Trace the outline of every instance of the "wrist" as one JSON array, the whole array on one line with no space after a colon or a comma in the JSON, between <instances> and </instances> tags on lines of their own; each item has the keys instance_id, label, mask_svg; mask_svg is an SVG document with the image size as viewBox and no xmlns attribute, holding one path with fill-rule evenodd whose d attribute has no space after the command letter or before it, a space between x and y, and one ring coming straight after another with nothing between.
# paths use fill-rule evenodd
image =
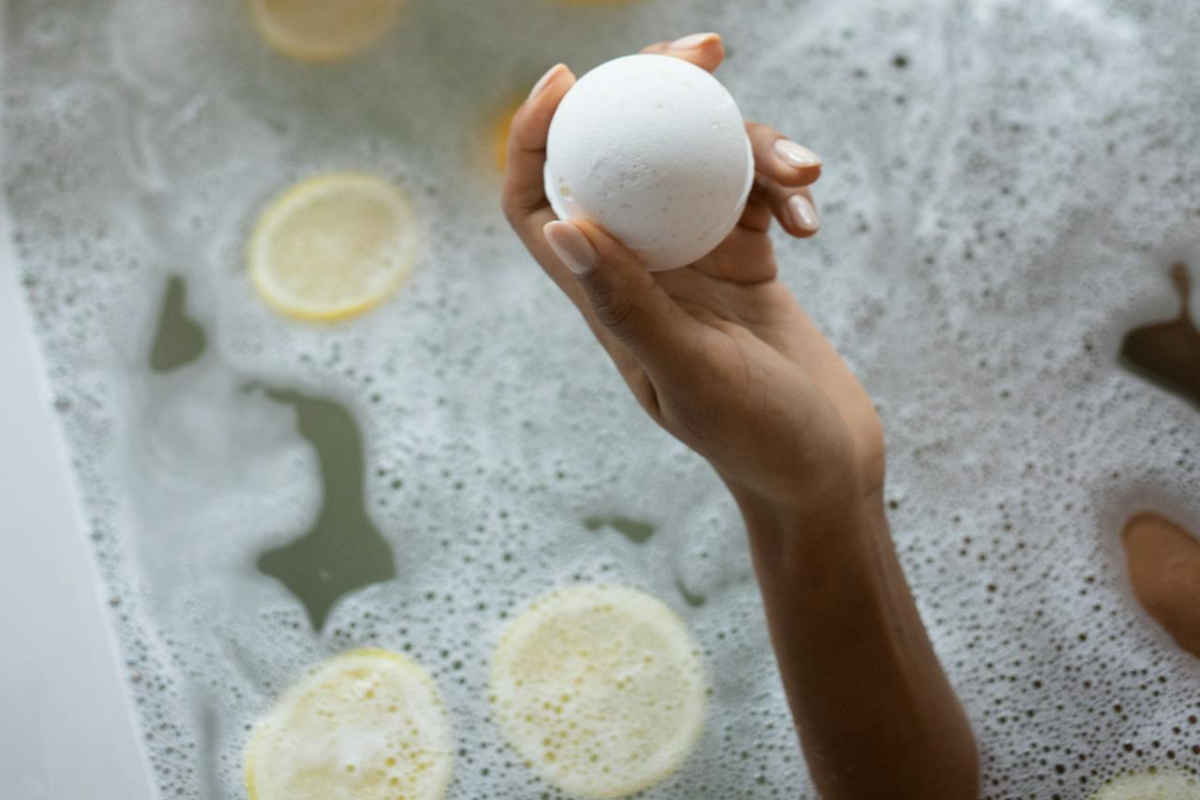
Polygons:
<instances>
[{"instance_id":1,"label":"wrist","mask_svg":"<svg viewBox=\"0 0 1200 800\"><path fill-rule=\"evenodd\" d=\"M739 507L751 539L766 541L821 541L828 535L836 535L840 539L860 540L871 537L881 529L887 530L882 485L866 488L853 481L832 482L823 487L810 487L784 498L771 496L738 486L727 480L726 483Z\"/></svg>"}]
</instances>

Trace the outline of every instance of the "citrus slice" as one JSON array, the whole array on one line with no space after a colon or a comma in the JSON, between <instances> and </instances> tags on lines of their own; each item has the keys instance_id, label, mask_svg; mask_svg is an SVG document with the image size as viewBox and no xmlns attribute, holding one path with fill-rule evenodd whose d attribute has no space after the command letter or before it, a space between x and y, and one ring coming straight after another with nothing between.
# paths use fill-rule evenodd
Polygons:
<instances>
[{"instance_id":1,"label":"citrus slice","mask_svg":"<svg viewBox=\"0 0 1200 800\"><path fill-rule=\"evenodd\" d=\"M402 190L381 178L357 173L330 173L299 182L272 200L261 215L248 243L247 258L252 281L266 302L276 310L301 319L336 320L359 314L382 301L410 274L416 246L416 225L408 198Z\"/></svg>"},{"instance_id":2,"label":"citrus slice","mask_svg":"<svg viewBox=\"0 0 1200 800\"><path fill-rule=\"evenodd\" d=\"M287 690L270 713L255 726L245 752L245 775L249 800L329 800L334 797L360 800L433 800L443 797L451 774L451 737L442 700L429 674L406 656L381 649L360 649L335 656Z\"/></svg>"},{"instance_id":3,"label":"citrus slice","mask_svg":"<svg viewBox=\"0 0 1200 800\"><path fill-rule=\"evenodd\" d=\"M490 139L491 145L492 160L495 167L501 173L505 172L507 164L507 144L513 121L521 105L518 101L496 116L492 122Z\"/></svg>"},{"instance_id":4,"label":"citrus slice","mask_svg":"<svg viewBox=\"0 0 1200 800\"><path fill-rule=\"evenodd\" d=\"M255 22L260 34L269 45L288 56L305 61L334 61L344 59L363 51L383 36L397 22L404 0L295 0L250 0Z\"/></svg>"},{"instance_id":5,"label":"citrus slice","mask_svg":"<svg viewBox=\"0 0 1200 800\"><path fill-rule=\"evenodd\" d=\"M574 795L590 798L621 797L654 785L676 770L695 744L703 724L707 686L697 645L679 617L658 599L626 587L600 584L568 587L543 595L505 629L492 659L489 697L503 732L525 763L549 782Z\"/></svg>"},{"instance_id":6,"label":"citrus slice","mask_svg":"<svg viewBox=\"0 0 1200 800\"><path fill-rule=\"evenodd\" d=\"M1127 775L1114 780L1092 796L1092 800L1197 800L1200 796L1200 778L1175 771L1158 771L1158 772Z\"/></svg>"}]
</instances>

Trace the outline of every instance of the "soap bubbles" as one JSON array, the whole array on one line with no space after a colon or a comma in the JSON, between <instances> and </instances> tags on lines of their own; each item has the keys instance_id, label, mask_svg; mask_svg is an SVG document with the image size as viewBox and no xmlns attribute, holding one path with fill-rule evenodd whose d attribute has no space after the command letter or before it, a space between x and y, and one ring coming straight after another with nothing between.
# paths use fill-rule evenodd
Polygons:
<instances>
[{"instance_id":1,"label":"soap bubbles","mask_svg":"<svg viewBox=\"0 0 1200 800\"><path fill-rule=\"evenodd\" d=\"M935 646L979 736L987 797L1075 797L1097 791L1110 776L1167 764L1193 770L1200 759L1196 662L1153 625L1130 593L1117 534L1132 511L1151 506L1196 532L1200 525L1196 409L1121 369L1113 359L1123 330L1178 312L1166 267L1195 248L1200 130L1189 44L1200 32L1184 4L1144 2L1138 16L1094 3L1057 4L1035 12L1013 4L893 3L644 3L586 8L526 3L411 2L408 16L360 60L323 68L300 66L264 48L240 4L189 3L170 20L140 0L105 4L20 3L8 11L4 170L24 282L82 496L88 541L99 564L151 762L164 797L242 796L241 754L249 726L305 669L348 648L387 647L426 665L442 693L458 746L451 795L520 798L552 791L521 766L487 713L487 655L506 625L531 599L563 583L600 582L630 586L662 599L693 631L714 683L695 756L649 797L812 796L776 671L738 512L710 468L648 421L576 315L499 219L495 180L466 167L474 133L497 105L562 57L578 72L673 32L718 29L730 56L718 75L747 117L769 124L823 156L821 235L802 242L775 237L783 278L853 366L880 407L889 439L888 511L899 554ZM247 281L241 247L264 200L307 174L365 169L402 185L430 234L411 281L372 313L318 328L272 314ZM363 506L395 555L396 577L341 597L318 634L295 596L254 567L256 555L306 531L324 500L317 453L265 386L289 387L341 403L363 433ZM187 316L206 333L203 354L162 374L148 358L168 273L187 283Z\"/></svg>"}]
</instances>

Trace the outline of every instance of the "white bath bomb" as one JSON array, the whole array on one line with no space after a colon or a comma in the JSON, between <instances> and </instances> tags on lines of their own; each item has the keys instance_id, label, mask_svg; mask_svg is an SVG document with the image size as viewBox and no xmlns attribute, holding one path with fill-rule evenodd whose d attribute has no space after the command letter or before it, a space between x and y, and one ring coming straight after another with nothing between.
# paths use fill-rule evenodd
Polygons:
<instances>
[{"instance_id":1,"label":"white bath bomb","mask_svg":"<svg viewBox=\"0 0 1200 800\"><path fill-rule=\"evenodd\" d=\"M559 218L586 218L596 222L640 255L652 271L683 267L708 253L728 235L741 215L754 178L753 154L740 111L730 94L711 74L692 64L673 57L643 54L623 57L605 63L586 73L563 97L549 128L544 178L546 195Z\"/></svg>"}]
</instances>

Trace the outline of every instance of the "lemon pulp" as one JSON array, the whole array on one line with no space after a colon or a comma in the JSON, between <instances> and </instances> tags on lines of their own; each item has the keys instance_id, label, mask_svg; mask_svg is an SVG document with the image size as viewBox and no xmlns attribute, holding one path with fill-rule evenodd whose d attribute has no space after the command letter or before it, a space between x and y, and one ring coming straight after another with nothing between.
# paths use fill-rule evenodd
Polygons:
<instances>
[{"instance_id":1,"label":"lemon pulp","mask_svg":"<svg viewBox=\"0 0 1200 800\"><path fill-rule=\"evenodd\" d=\"M445 710L436 686L424 668L402 654L380 649L361 649L335 656L287 690L268 714L256 724L245 751L245 774L249 800L328 800L332 798L354 798L358 800L436 800L444 796L451 772L451 738Z\"/></svg>"},{"instance_id":2,"label":"lemon pulp","mask_svg":"<svg viewBox=\"0 0 1200 800\"><path fill-rule=\"evenodd\" d=\"M333 3L326 0L249 0L257 29L268 44L285 55L305 61L335 61L350 57L366 49L382 37L397 21L404 0L339 0Z\"/></svg>"},{"instance_id":3,"label":"lemon pulp","mask_svg":"<svg viewBox=\"0 0 1200 800\"><path fill-rule=\"evenodd\" d=\"M677 769L694 745L702 728L707 688L697 646L682 621L658 599L627 587L599 584L558 589L540 597L505 630L493 657L490 679L490 699L504 734L528 766L548 781L573 794L593 798L616 797L631 794L659 782Z\"/></svg>"},{"instance_id":4,"label":"lemon pulp","mask_svg":"<svg viewBox=\"0 0 1200 800\"><path fill-rule=\"evenodd\" d=\"M344 172L317 176L297 183L272 200L262 213L247 245L247 260L252 281L264 300L277 311L302 319L338 320L363 312L385 299L411 272L416 242L416 224L406 195L399 187L372 175Z\"/></svg>"}]
</instances>

